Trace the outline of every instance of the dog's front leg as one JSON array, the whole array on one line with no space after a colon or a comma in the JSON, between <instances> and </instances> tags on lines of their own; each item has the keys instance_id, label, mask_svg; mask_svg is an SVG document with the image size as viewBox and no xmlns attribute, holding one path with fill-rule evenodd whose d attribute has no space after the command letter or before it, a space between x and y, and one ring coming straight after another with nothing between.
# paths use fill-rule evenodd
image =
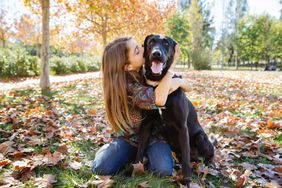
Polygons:
<instances>
[{"instance_id":1,"label":"dog's front leg","mask_svg":"<svg viewBox=\"0 0 282 188\"><path fill-rule=\"evenodd\" d=\"M144 154L150 138L151 134L151 130L153 122L145 121L146 122L142 122L142 124L140 128L139 136L138 147L135 163L142 162L143 160Z\"/></svg>"},{"instance_id":2,"label":"dog's front leg","mask_svg":"<svg viewBox=\"0 0 282 188\"><path fill-rule=\"evenodd\" d=\"M180 130L179 139L179 141L181 149L182 159L182 167L184 179L185 186L186 184L188 188L191 181L191 176L190 159L190 150L189 135L188 128L186 125L186 121L185 123Z\"/></svg>"}]
</instances>

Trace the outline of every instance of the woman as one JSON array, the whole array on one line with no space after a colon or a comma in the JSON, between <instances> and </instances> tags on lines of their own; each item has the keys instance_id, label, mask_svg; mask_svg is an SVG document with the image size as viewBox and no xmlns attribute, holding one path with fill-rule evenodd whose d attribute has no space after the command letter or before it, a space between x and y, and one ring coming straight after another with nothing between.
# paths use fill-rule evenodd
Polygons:
<instances>
[{"instance_id":1,"label":"woman","mask_svg":"<svg viewBox=\"0 0 282 188\"><path fill-rule=\"evenodd\" d=\"M142 67L145 61L143 57L144 48L139 46L135 40L129 37L124 37L115 40L106 46L103 55L102 63L103 83L103 88L106 112L108 119L116 135L115 139L110 143L106 144L100 148L96 154L93 164L93 172L103 175L114 175L128 163L134 160L137 150L138 130L142 120L141 109L150 110L156 109L160 106L164 106L168 95L175 90L180 87L187 91L189 90L188 84L184 80L176 78L172 79L174 66L179 56L179 48L177 44L174 57L174 62L155 90L152 87L144 86ZM148 159L148 169L161 176L172 175L173 165L173 160L170 147L167 143L159 139L152 139L146 151L146 155Z\"/></svg>"}]
</instances>

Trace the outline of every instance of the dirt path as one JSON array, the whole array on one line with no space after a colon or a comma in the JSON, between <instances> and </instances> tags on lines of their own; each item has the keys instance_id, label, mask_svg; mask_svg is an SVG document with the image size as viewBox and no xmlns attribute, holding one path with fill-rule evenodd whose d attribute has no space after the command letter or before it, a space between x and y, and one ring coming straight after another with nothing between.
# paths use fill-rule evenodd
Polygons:
<instances>
[{"instance_id":1,"label":"dirt path","mask_svg":"<svg viewBox=\"0 0 282 188\"><path fill-rule=\"evenodd\" d=\"M0 91L5 91L13 89L18 89L32 87L39 87L39 78L27 78L27 79L20 81L2 82L0 80ZM62 76L50 76L50 81L51 83L64 82L68 82L80 79L96 78L100 77L100 72L90 72L92 73L87 73L77 74Z\"/></svg>"},{"instance_id":2,"label":"dirt path","mask_svg":"<svg viewBox=\"0 0 282 188\"><path fill-rule=\"evenodd\" d=\"M220 71L220 75L218 71L190 71L182 72L184 71L176 71L182 74L187 74L194 73L218 77L225 78L229 78L237 80L241 80L262 83L267 84L271 84L275 86L279 86L279 88L282 84L282 72L273 72L241 71ZM24 78L23 80L17 81L0 82L0 91L6 91L12 89L19 89L31 87L39 87L39 78ZM68 82L80 79L97 78L101 77L100 76L100 72L93 72L89 73L75 74L70 75L60 76L50 76L50 79L51 83L64 82Z\"/></svg>"}]
</instances>

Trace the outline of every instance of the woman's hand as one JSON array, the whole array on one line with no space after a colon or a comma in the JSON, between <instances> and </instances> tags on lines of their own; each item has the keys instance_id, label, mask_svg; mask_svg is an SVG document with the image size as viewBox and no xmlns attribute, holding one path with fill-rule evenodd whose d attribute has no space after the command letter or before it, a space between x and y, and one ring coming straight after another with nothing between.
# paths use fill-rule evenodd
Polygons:
<instances>
[{"instance_id":1,"label":"woman's hand","mask_svg":"<svg viewBox=\"0 0 282 188\"><path fill-rule=\"evenodd\" d=\"M180 49L179 44L176 44L175 49L174 57L173 62L169 70L172 70L172 72L174 68L176 63L177 63L178 60L180 56Z\"/></svg>"},{"instance_id":2,"label":"woman's hand","mask_svg":"<svg viewBox=\"0 0 282 188\"><path fill-rule=\"evenodd\" d=\"M179 88L180 87L186 92L188 92L192 90L191 84L186 80L179 78L173 78L171 82L171 84L169 90L169 94L173 92Z\"/></svg>"},{"instance_id":3,"label":"woman's hand","mask_svg":"<svg viewBox=\"0 0 282 188\"><path fill-rule=\"evenodd\" d=\"M169 90L169 94L170 94L179 88L181 84L181 79L179 78L173 78L171 82L171 84Z\"/></svg>"}]
</instances>

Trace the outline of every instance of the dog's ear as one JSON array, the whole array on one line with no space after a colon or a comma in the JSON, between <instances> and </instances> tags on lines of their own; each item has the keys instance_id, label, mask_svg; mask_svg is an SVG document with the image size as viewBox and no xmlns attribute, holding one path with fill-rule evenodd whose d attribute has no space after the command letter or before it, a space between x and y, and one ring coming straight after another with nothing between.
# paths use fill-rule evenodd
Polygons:
<instances>
[{"instance_id":1,"label":"dog's ear","mask_svg":"<svg viewBox=\"0 0 282 188\"><path fill-rule=\"evenodd\" d=\"M145 56L145 52L147 51L147 44L149 39L153 36L155 35L151 34L147 36L146 37L144 41L143 48L144 46L144 52L143 56Z\"/></svg>"},{"instance_id":2,"label":"dog's ear","mask_svg":"<svg viewBox=\"0 0 282 188\"><path fill-rule=\"evenodd\" d=\"M170 37L167 37L172 46L175 47L177 43L175 40Z\"/></svg>"}]
</instances>

